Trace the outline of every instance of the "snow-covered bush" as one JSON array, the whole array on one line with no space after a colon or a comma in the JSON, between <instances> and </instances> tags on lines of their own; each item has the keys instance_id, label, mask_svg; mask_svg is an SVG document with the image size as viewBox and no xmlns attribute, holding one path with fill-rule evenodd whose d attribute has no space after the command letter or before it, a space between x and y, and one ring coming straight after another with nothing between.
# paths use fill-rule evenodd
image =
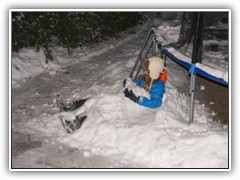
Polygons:
<instances>
[{"instance_id":1,"label":"snow-covered bush","mask_svg":"<svg viewBox=\"0 0 240 180\"><path fill-rule=\"evenodd\" d=\"M72 49L79 47L88 46L98 43L110 37L116 37L120 32L125 30L138 24L143 22L143 18L141 14L137 12L12 12L12 50L17 51L25 47L34 47L36 50L43 49L46 57L46 62L53 59L51 55L50 43L53 37L57 37L57 43L68 49L68 53Z\"/></svg>"}]
</instances>

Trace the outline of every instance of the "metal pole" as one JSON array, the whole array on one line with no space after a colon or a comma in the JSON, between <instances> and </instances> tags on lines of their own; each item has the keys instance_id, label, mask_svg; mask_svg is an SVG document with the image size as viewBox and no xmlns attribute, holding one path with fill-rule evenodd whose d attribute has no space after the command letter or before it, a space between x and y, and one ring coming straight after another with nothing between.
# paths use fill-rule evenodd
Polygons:
<instances>
[{"instance_id":1,"label":"metal pole","mask_svg":"<svg viewBox=\"0 0 240 180\"><path fill-rule=\"evenodd\" d=\"M192 58L192 62L190 72L191 76L190 93L191 98L190 99L190 105L189 120L189 124L193 123L194 113L194 104L195 86L195 78L196 74L195 65L197 63L201 63L202 52L203 40L203 36L204 18L204 14L203 12L199 12L194 14L193 22L191 22L195 24L193 24L194 36L193 47Z\"/></svg>"},{"instance_id":2,"label":"metal pole","mask_svg":"<svg viewBox=\"0 0 240 180\"><path fill-rule=\"evenodd\" d=\"M134 78L133 79L135 82L136 80L138 75L142 67L143 61L144 63L144 60L147 56L150 50L155 39L153 38L155 37L152 37L149 47L148 47L145 56L144 54L144 58L143 56L139 67L136 73Z\"/></svg>"},{"instance_id":3,"label":"metal pole","mask_svg":"<svg viewBox=\"0 0 240 180\"><path fill-rule=\"evenodd\" d=\"M194 102L195 88L195 79L196 75L195 74L191 74L191 79L190 90L190 94L191 98L190 101L190 105L189 120L189 124L193 123L194 111Z\"/></svg>"},{"instance_id":4,"label":"metal pole","mask_svg":"<svg viewBox=\"0 0 240 180\"><path fill-rule=\"evenodd\" d=\"M130 74L130 78L134 77L133 76L133 72L134 74L135 68L136 68L138 63L141 58L142 60L142 54L146 46L151 34L154 33L155 35L155 29L156 28L152 27L149 32L147 37L144 43L144 45L141 49L136 61L134 65L131 73Z\"/></svg>"}]
</instances>

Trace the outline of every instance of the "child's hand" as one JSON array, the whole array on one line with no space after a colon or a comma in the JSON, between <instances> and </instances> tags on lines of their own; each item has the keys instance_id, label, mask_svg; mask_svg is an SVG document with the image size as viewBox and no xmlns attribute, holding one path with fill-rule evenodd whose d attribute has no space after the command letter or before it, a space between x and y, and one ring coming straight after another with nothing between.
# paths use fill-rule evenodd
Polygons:
<instances>
[{"instance_id":1,"label":"child's hand","mask_svg":"<svg viewBox=\"0 0 240 180\"><path fill-rule=\"evenodd\" d=\"M124 91L125 97L126 97L132 100L133 102L138 103L139 99L139 95L138 97L134 94L132 90L129 91L129 89L127 87Z\"/></svg>"}]
</instances>

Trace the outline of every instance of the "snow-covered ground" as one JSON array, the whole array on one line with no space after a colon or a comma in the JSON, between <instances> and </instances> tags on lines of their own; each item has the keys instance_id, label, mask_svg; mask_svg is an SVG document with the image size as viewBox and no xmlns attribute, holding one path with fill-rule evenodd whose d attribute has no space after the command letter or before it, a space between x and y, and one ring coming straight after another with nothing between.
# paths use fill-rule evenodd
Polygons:
<instances>
[{"instance_id":1,"label":"snow-covered ground","mask_svg":"<svg viewBox=\"0 0 240 180\"><path fill-rule=\"evenodd\" d=\"M208 111L204 104L195 103L194 123L188 125L189 97L182 92L188 86L189 78L187 72L173 62L168 61L168 80L166 84L167 98L161 108L157 110L146 109L135 104L123 96L122 80L128 77L147 33L144 29L140 29L134 34L123 34L120 40L112 40L101 44L94 48L74 50L69 56L64 48L54 46L53 53L54 61L46 65L43 53L41 51L37 53L31 49L24 49L18 53L12 53L12 131L30 135L28 143L41 142L41 145L34 148L30 148L12 158L12 168L18 168L128 168L229 168L228 126L211 121L213 114ZM84 110L88 116L81 129L73 134L66 134L59 121L59 115L63 114L68 118L72 118ZM70 101L80 98L91 97L85 105L72 113L60 113L56 106L55 94L61 94L66 101Z\"/></svg>"}]
</instances>

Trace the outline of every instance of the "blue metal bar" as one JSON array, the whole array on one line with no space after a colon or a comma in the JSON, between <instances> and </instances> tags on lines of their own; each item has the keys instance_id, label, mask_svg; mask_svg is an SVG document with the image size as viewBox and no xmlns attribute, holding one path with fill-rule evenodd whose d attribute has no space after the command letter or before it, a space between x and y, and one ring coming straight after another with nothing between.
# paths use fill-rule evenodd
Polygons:
<instances>
[{"instance_id":1,"label":"blue metal bar","mask_svg":"<svg viewBox=\"0 0 240 180\"><path fill-rule=\"evenodd\" d=\"M223 78L219 78L212 75L197 67L195 67L195 70L196 74L197 74L206 78L214 81L217 82L226 86L228 86L228 82L226 82ZM167 56L172 60L178 63L188 70L190 70L191 66L191 64L180 59L175 56L167 50L166 49L162 49ZM159 41L158 43L158 47L163 47Z\"/></svg>"}]
</instances>

